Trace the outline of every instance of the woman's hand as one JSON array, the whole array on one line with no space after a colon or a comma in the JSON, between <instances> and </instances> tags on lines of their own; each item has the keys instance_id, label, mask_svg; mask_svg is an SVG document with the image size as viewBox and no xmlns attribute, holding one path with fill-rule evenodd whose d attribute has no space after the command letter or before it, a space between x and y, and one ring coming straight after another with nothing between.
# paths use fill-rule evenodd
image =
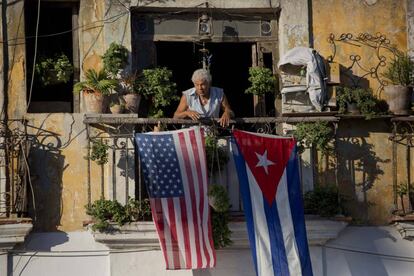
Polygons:
<instances>
[{"instance_id":1,"label":"woman's hand","mask_svg":"<svg viewBox=\"0 0 414 276\"><path fill-rule=\"evenodd\" d=\"M200 114L194 111L189 110L184 113L186 113L186 117L188 117L193 120L195 121L199 119L200 118Z\"/></svg>"},{"instance_id":2,"label":"woman's hand","mask_svg":"<svg viewBox=\"0 0 414 276\"><path fill-rule=\"evenodd\" d=\"M220 119L218 121L220 124L220 126L225 127L229 126L229 124L231 116L229 113L230 112L224 112Z\"/></svg>"}]
</instances>

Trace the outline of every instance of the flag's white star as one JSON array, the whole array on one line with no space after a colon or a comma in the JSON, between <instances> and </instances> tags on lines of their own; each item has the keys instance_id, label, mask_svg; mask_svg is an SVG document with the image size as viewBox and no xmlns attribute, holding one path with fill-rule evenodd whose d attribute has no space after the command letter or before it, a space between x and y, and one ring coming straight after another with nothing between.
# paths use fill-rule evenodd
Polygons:
<instances>
[{"instance_id":1,"label":"flag's white star","mask_svg":"<svg viewBox=\"0 0 414 276\"><path fill-rule=\"evenodd\" d=\"M259 160L257 164L256 163L256 167L263 167L265 171L266 174L268 174L268 166L276 164L267 158L267 151L266 149L262 156L256 152L255 153L257 157Z\"/></svg>"}]
</instances>

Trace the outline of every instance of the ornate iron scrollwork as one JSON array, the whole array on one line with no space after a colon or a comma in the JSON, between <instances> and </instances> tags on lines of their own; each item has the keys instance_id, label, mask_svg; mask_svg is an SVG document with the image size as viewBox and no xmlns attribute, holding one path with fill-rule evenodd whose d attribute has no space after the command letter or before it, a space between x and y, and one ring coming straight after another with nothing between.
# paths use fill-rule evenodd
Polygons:
<instances>
[{"instance_id":1,"label":"ornate iron scrollwork","mask_svg":"<svg viewBox=\"0 0 414 276\"><path fill-rule=\"evenodd\" d=\"M331 33L328 38L328 43L331 44L332 51L332 55L328 56L327 59L330 63L334 61L337 53L337 43L344 43L358 47L367 47L372 48L375 53L376 61L374 65L369 68L364 67L361 62L362 58L359 54L349 54L350 65L346 66L342 73L352 82L353 86L360 86L362 80L368 76L377 81L378 83L378 87L376 93L378 95L382 92L383 88L387 85L387 81L382 76L379 72L379 69L386 66L387 62L387 58L383 53L383 51L388 51L394 58L399 52L395 45L392 45L389 39L387 39L385 35L378 33L374 35L366 33L362 33L356 36L350 33L343 33L337 38ZM358 68L364 73L359 76L354 76L352 73L352 68Z\"/></svg>"}]
</instances>

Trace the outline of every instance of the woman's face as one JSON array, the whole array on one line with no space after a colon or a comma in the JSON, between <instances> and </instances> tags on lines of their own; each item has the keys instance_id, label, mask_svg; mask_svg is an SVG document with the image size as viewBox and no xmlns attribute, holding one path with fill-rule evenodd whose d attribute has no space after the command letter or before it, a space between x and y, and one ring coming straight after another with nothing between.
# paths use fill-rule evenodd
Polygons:
<instances>
[{"instance_id":1,"label":"woman's face","mask_svg":"<svg viewBox=\"0 0 414 276\"><path fill-rule=\"evenodd\" d=\"M199 96L209 96L209 83L205 80L196 80L192 83L194 83L194 85L196 92Z\"/></svg>"}]
</instances>

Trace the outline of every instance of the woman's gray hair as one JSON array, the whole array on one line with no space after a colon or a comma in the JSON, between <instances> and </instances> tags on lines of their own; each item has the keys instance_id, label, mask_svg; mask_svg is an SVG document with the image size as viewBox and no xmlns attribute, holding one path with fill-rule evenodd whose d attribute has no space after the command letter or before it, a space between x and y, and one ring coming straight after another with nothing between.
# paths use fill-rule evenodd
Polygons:
<instances>
[{"instance_id":1,"label":"woman's gray hair","mask_svg":"<svg viewBox=\"0 0 414 276\"><path fill-rule=\"evenodd\" d=\"M191 79L193 83L198 80L205 81L206 81L210 84L211 84L212 78L209 72L205 69L196 69L193 74Z\"/></svg>"}]
</instances>

